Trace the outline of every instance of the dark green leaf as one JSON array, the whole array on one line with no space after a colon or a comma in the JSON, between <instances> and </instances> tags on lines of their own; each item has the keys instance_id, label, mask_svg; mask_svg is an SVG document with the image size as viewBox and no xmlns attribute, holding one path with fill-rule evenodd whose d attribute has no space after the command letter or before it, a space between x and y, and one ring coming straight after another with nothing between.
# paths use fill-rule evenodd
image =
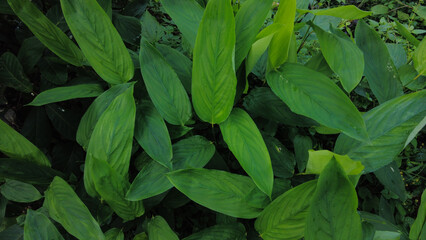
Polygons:
<instances>
[{"instance_id":1,"label":"dark green leaf","mask_svg":"<svg viewBox=\"0 0 426 240\"><path fill-rule=\"evenodd\" d=\"M235 108L227 120L219 125L224 139L232 153L233 153L243 168L253 180L260 190L269 196L271 196L273 184L273 173L270 156L269 155L268 150L260 133L256 125L247 113L241 109Z\"/></svg>"},{"instance_id":2,"label":"dark green leaf","mask_svg":"<svg viewBox=\"0 0 426 240\"><path fill-rule=\"evenodd\" d=\"M18 59L10 52L6 52L1 55L0 60L0 74L1 84L8 87L11 87L19 91L25 92L27 93L32 92L32 84L28 78L25 74L22 66Z\"/></svg>"},{"instance_id":3,"label":"dark green leaf","mask_svg":"<svg viewBox=\"0 0 426 240\"><path fill-rule=\"evenodd\" d=\"M192 112L191 104L188 96L182 84L177 75L158 50L145 39L141 39L141 43L140 58L141 70L147 90L152 101L159 112L164 119L171 124L178 125L183 125L191 118Z\"/></svg>"},{"instance_id":4,"label":"dark green leaf","mask_svg":"<svg viewBox=\"0 0 426 240\"><path fill-rule=\"evenodd\" d=\"M35 36L28 38L23 41L20 49L17 56L23 68L26 73L30 73L32 71L34 67L41 58L43 54L45 47Z\"/></svg>"},{"instance_id":5,"label":"dark green leaf","mask_svg":"<svg viewBox=\"0 0 426 240\"><path fill-rule=\"evenodd\" d=\"M0 120L0 132L3 134L0 134L0 151L6 155L12 158L23 159L28 161L42 166L46 166L50 167L50 163L46 156L35 146L24 137L7 124L4 121Z\"/></svg>"},{"instance_id":6,"label":"dark green leaf","mask_svg":"<svg viewBox=\"0 0 426 240\"><path fill-rule=\"evenodd\" d=\"M410 137L414 137L425 123L424 119L426 115L426 105L422 103L426 102L426 90L423 90L393 99L371 110L363 115L367 127L367 131L371 141L369 142L360 142L345 135L341 134L336 142L334 150L337 154L348 155L352 160L359 161L365 166L365 172L371 172L383 167L392 162L394 159L402 150L406 145Z\"/></svg>"},{"instance_id":7,"label":"dark green leaf","mask_svg":"<svg viewBox=\"0 0 426 240\"><path fill-rule=\"evenodd\" d=\"M150 240L180 240L177 236L169 226L167 222L164 219L164 218L160 216L156 216L148 222L148 235Z\"/></svg>"},{"instance_id":8,"label":"dark green leaf","mask_svg":"<svg viewBox=\"0 0 426 240\"><path fill-rule=\"evenodd\" d=\"M16 14L28 27L37 38L48 48L62 59L76 66L83 66L84 57L79 48L53 23L30 1L26 0L8 0L8 2Z\"/></svg>"},{"instance_id":9,"label":"dark green leaf","mask_svg":"<svg viewBox=\"0 0 426 240\"><path fill-rule=\"evenodd\" d=\"M360 113L348 97L329 78L322 74L301 65L290 63L286 63L277 71L273 71L267 74L267 80L273 92L290 107L293 112L309 117L315 120L319 123L328 127L340 130L352 137L361 140L365 140L368 138L364 122Z\"/></svg>"},{"instance_id":10,"label":"dark green leaf","mask_svg":"<svg viewBox=\"0 0 426 240\"><path fill-rule=\"evenodd\" d=\"M295 158L292 152L291 152L276 138L264 135L264 139L270 155L273 171L275 176L283 178L289 178L293 176L294 172L294 168L296 164Z\"/></svg>"},{"instance_id":11,"label":"dark green leaf","mask_svg":"<svg viewBox=\"0 0 426 240\"><path fill-rule=\"evenodd\" d=\"M286 192L277 198L270 204L268 205L257 219L255 223L255 228L259 233L263 240L292 240L299 239L304 236L305 226L305 221L311 201L311 198L315 191L317 183L316 179L315 181L310 181L300 185Z\"/></svg>"},{"instance_id":12,"label":"dark green leaf","mask_svg":"<svg viewBox=\"0 0 426 240\"><path fill-rule=\"evenodd\" d=\"M410 233L409 236L410 240L419 240L423 239L426 235L426 227L425 229L426 223L426 190L424 190L422 195L421 198L421 203L419 208L418 209L418 213L415 221L411 227Z\"/></svg>"},{"instance_id":13,"label":"dark green leaf","mask_svg":"<svg viewBox=\"0 0 426 240\"><path fill-rule=\"evenodd\" d=\"M399 196L399 197L403 202L405 201L407 197L406 196L405 185L399 170L397 163L394 161L389 164L375 171L374 173L379 180L385 187L386 188L394 193Z\"/></svg>"},{"instance_id":14,"label":"dark green leaf","mask_svg":"<svg viewBox=\"0 0 426 240\"><path fill-rule=\"evenodd\" d=\"M219 239L224 240L245 240L246 238L246 231L244 225L240 223L234 223L230 224L225 224L215 225L211 227L204 229L203 230L185 238L182 240L215 240Z\"/></svg>"},{"instance_id":15,"label":"dark green leaf","mask_svg":"<svg viewBox=\"0 0 426 240\"><path fill-rule=\"evenodd\" d=\"M178 2L173 0L161 0L162 5L165 9L184 36L190 43L193 48L196 42L196 38L198 29L203 16L204 9L194 0L182 0Z\"/></svg>"},{"instance_id":16,"label":"dark green leaf","mask_svg":"<svg viewBox=\"0 0 426 240\"><path fill-rule=\"evenodd\" d=\"M73 108L69 108L65 109L55 104L50 104L45 106L47 115L51 121L52 124L57 131L65 138L71 140L75 140L76 133L79 122L81 115L78 111Z\"/></svg>"},{"instance_id":17,"label":"dark green leaf","mask_svg":"<svg viewBox=\"0 0 426 240\"><path fill-rule=\"evenodd\" d=\"M192 83L192 99L195 110L200 119L211 124L220 123L226 120L232 110L235 96L237 83L234 66L235 30L235 22L232 7L229 0L211 0L207 5L199 29L194 49ZM213 38L210 36L217 36Z\"/></svg>"},{"instance_id":18,"label":"dark green leaf","mask_svg":"<svg viewBox=\"0 0 426 240\"><path fill-rule=\"evenodd\" d=\"M62 240L64 239L57 229L47 217L43 214L29 209L26 216L24 228L24 240Z\"/></svg>"},{"instance_id":19,"label":"dark green leaf","mask_svg":"<svg viewBox=\"0 0 426 240\"><path fill-rule=\"evenodd\" d=\"M155 17L150 14L147 10L142 17L141 19L141 23L142 31L141 33L142 37L146 39L151 43L159 41L165 34L165 28L157 21Z\"/></svg>"},{"instance_id":20,"label":"dark green leaf","mask_svg":"<svg viewBox=\"0 0 426 240\"><path fill-rule=\"evenodd\" d=\"M52 128L49 120L46 113L45 109L42 107L38 107L36 108L32 108L27 116L21 130L22 135L24 136L35 145L40 148L45 148L50 144L52 135Z\"/></svg>"},{"instance_id":21,"label":"dark green leaf","mask_svg":"<svg viewBox=\"0 0 426 240\"><path fill-rule=\"evenodd\" d=\"M205 166L210 160L213 156L215 152L215 145L204 137L197 135L191 137L184 139L174 144L173 145L173 160L172 158L173 165L173 169L175 170L187 168L201 168Z\"/></svg>"},{"instance_id":22,"label":"dark green leaf","mask_svg":"<svg viewBox=\"0 0 426 240\"><path fill-rule=\"evenodd\" d=\"M21 240L23 239L24 231L18 224L15 224L0 232L0 239L15 240Z\"/></svg>"},{"instance_id":23,"label":"dark green leaf","mask_svg":"<svg viewBox=\"0 0 426 240\"><path fill-rule=\"evenodd\" d=\"M357 195L354 187L346 175L339 163L333 157L327 165L320 175L315 193L312 197L311 206L308 213L305 234L305 239L310 240L318 239L319 240L333 240L342 239L361 240L362 236L361 219L357 212L358 202Z\"/></svg>"},{"instance_id":24,"label":"dark green leaf","mask_svg":"<svg viewBox=\"0 0 426 240\"><path fill-rule=\"evenodd\" d=\"M124 234L122 230L123 229L111 228L105 234L105 239L108 240L124 240Z\"/></svg>"},{"instance_id":25,"label":"dark green leaf","mask_svg":"<svg viewBox=\"0 0 426 240\"><path fill-rule=\"evenodd\" d=\"M95 0L61 0L61 4L64 16L69 27L86 58L96 72L107 82L113 84L117 84L126 82L132 78L134 74L134 67L129 54L119 34L113 25L109 17Z\"/></svg>"},{"instance_id":26,"label":"dark green leaf","mask_svg":"<svg viewBox=\"0 0 426 240\"><path fill-rule=\"evenodd\" d=\"M41 106L46 104L64 101L72 99L81 98L97 97L104 92L102 88L99 84L80 84L72 86L61 87L50 89L40 93L33 101L27 105L34 106Z\"/></svg>"},{"instance_id":27,"label":"dark green leaf","mask_svg":"<svg viewBox=\"0 0 426 240\"><path fill-rule=\"evenodd\" d=\"M139 41L141 34L141 24L140 20L134 17L126 16L119 14L114 14L114 24L121 36L124 41L131 44L136 46L139 45Z\"/></svg>"},{"instance_id":28,"label":"dark green leaf","mask_svg":"<svg viewBox=\"0 0 426 240\"><path fill-rule=\"evenodd\" d=\"M327 63L322 53L318 53L309 60L305 65L307 67L308 67L329 77L333 74L333 72L330 67Z\"/></svg>"},{"instance_id":29,"label":"dark green leaf","mask_svg":"<svg viewBox=\"0 0 426 240\"><path fill-rule=\"evenodd\" d=\"M313 147L311 138L307 136L298 135L297 134L293 140L295 154L295 158L297 163L297 165L299 172L303 172L305 169L308 161L309 155L308 150L312 149Z\"/></svg>"},{"instance_id":30,"label":"dark green leaf","mask_svg":"<svg viewBox=\"0 0 426 240\"><path fill-rule=\"evenodd\" d=\"M154 106L151 102L145 101L138 104L136 111L135 130L135 137L138 142L141 146L147 153L153 159L164 166L170 169L172 168L172 164L171 160L173 155L171 142L167 127L163 119Z\"/></svg>"},{"instance_id":31,"label":"dark green leaf","mask_svg":"<svg viewBox=\"0 0 426 240\"><path fill-rule=\"evenodd\" d=\"M11 201L24 203L33 202L38 200L42 198L42 196L36 188L30 184L14 180L6 180L6 183L1 186L0 188L1 194L9 200Z\"/></svg>"},{"instance_id":32,"label":"dark green leaf","mask_svg":"<svg viewBox=\"0 0 426 240\"><path fill-rule=\"evenodd\" d=\"M98 224L89 211L70 186L62 179L58 177L55 177L49 188L45 193L45 205L49 212L50 217L61 224L69 233L79 239L84 240L95 239L104 240L105 238Z\"/></svg>"},{"instance_id":33,"label":"dark green leaf","mask_svg":"<svg viewBox=\"0 0 426 240\"><path fill-rule=\"evenodd\" d=\"M56 85L62 85L66 83L68 79L67 64L60 59L55 57L45 57L39 62L38 67L40 68L41 76L44 79Z\"/></svg>"},{"instance_id":34,"label":"dark green leaf","mask_svg":"<svg viewBox=\"0 0 426 240\"><path fill-rule=\"evenodd\" d=\"M251 219L257 217L265 205L265 200L267 200L267 196L258 190L258 189L251 179L247 177L218 170L196 169L187 169L185 170L180 170L167 174L168 178L174 186L192 200L199 204L218 212L234 217Z\"/></svg>"},{"instance_id":35,"label":"dark green leaf","mask_svg":"<svg viewBox=\"0 0 426 240\"><path fill-rule=\"evenodd\" d=\"M397 71L386 47L377 32L370 28L363 20L359 21L355 32L356 42L358 46L364 53L365 67L364 74L368 81L370 88L380 103L382 103L403 94L401 85Z\"/></svg>"}]
</instances>

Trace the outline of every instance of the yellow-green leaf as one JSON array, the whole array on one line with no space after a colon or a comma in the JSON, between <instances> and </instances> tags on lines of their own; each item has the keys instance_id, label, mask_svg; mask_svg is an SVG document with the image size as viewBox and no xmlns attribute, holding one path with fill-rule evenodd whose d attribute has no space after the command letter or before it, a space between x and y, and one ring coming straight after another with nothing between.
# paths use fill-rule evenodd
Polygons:
<instances>
[{"instance_id":1,"label":"yellow-green leaf","mask_svg":"<svg viewBox=\"0 0 426 240\"><path fill-rule=\"evenodd\" d=\"M298 9L297 11L300 13L312 13L312 14L321 16L322 15L331 16L340 18L350 20L360 19L368 16L372 14L372 12L368 11L364 11L357 8L356 6L352 5L348 5L346 6L342 6L334 8L326 9L309 10L305 9Z\"/></svg>"},{"instance_id":2,"label":"yellow-green leaf","mask_svg":"<svg viewBox=\"0 0 426 240\"><path fill-rule=\"evenodd\" d=\"M27 105L34 106L40 106L52 103L64 101L72 99L81 98L97 97L104 92L102 87L98 84L78 84L78 85L62 87L53 88L42 92L31 102Z\"/></svg>"},{"instance_id":3,"label":"yellow-green leaf","mask_svg":"<svg viewBox=\"0 0 426 240\"><path fill-rule=\"evenodd\" d=\"M309 150L309 157L306 169L306 174L321 174L321 173L329 162L334 157L344 170L345 174L350 175L357 175L361 173L364 168L360 161L354 161L346 155L339 155L327 150L320 150L316 151L312 150Z\"/></svg>"},{"instance_id":4,"label":"yellow-green leaf","mask_svg":"<svg viewBox=\"0 0 426 240\"><path fill-rule=\"evenodd\" d=\"M426 76L426 42L425 38L424 38L417 47L414 53L413 60L414 66L419 74Z\"/></svg>"}]
</instances>

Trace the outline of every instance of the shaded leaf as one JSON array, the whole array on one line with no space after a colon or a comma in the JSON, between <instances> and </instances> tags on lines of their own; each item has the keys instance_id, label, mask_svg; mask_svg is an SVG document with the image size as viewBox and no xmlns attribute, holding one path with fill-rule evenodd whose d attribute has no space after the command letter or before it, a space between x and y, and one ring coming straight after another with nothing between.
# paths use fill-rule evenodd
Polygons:
<instances>
[{"instance_id":1,"label":"shaded leaf","mask_svg":"<svg viewBox=\"0 0 426 240\"><path fill-rule=\"evenodd\" d=\"M57 229L48 218L43 214L39 212L29 209L26 216L25 220L24 229L24 240L47 240L45 239L54 240L62 240L64 239Z\"/></svg>"},{"instance_id":2,"label":"shaded leaf","mask_svg":"<svg viewBox=\"0 0 426 240\"><path fill-rule=\"evenodd\" d=\"M263 135L264 140L271 158L272 167L275 176L283 178L289 178L293 176L296 163L295 157L294 157L293 153L288 150L278 139L265 135Z\"/></svg>"},{"instance_id":3,"label":"shaded leaf","mask_svg":"<svg viewBox=\"0 0 426 240\"><path fill-rule=\"evenodd\" d=\"M308 137L309 136L296 135L293 140L294 149L295 153L295 157L297 164L297 165L299 172L303 172L305 170L309 157L309 153L308 151L313 148L312 138Z\"/></svg>"},{"instance_id":4,"label":"shaded leaf","mask_svg":"<svg viewBox=\"0 0 426 240\"><path fill-rule=\"evenodd\" d=\"M18 59L10 52L6 52L1 55L0 60L0 74L1 84L8 87L11 87L19 91L25 92L27 93L32 92L32 84L28 78L25 74L22 66Z\"/></svg>"},{"instance_id":5,"label":"shaded leaf","mask_svg":"<svg viewBox=\"0 0 426 240\"><path fill-rule=\"evenodd\" d=\"M73 108L63 108L53 103L45 106L47 115L51 122L54 128L65 138L71 140L75 140L77 128L79 123L78 122L81 117L80 112Z\"/></svg>"},{"instance_id":6,"label":"shaded leaf","mask_svg":"<svg viewBox=\"0 0 426 240\"><path fill-rule=\"evenodd\" d=\"M419 240L423 239L426 234L426 228L425 230L426 222L426 190L424 190L422 195L421 198L421 203L419 208L418 209L418 213L416 219L412 225L410 231L409 236L410 240Z\"/></svg>"},{"instance_id":7,"label":"shaded leaf","mask_svg":"<svg viewBox=\"0 0 426 240\"><path fill-rule=\"evenodd\" d=\"M159 216L156 216L148 222L148 235L150 240L166 240L164 239L171 240L180 240L177 236L169 226L167 222L165 221L163 217Z\"/></svg>"},{"instance_id":8,"label":"shaded leaf","mask_svg":"<svg viewBox=\"0 0 426 240\"><path fill-rule=\"evenodd\" d=\"M142 17L141 19L141 23L142 31L141 33L142 37L146 39L151 43L159 41L165 34L165 28L157 21L155 17L150 14L147 10Z\"/></svg>"},{"instance_id":9,"label":"shaded leaf","mask_svg":"<svg viewBox=\"0 0 426 240\"><path fill-rule=\"evenodd\" d=\"M104 92L102 87L98 84L78 84L78 85L62 87L53 88L40 93L34 100L26 105L35 106L41 106L46 104L64 101L72 99L81 98L96 97Z\"/></svg>"},{"instance_id":10,"label":"shaded leaf","mask_svg":"<svg viewBox=\"0 0 426 240\"><path fill-rule=\"evenodd\" d=\"M68 79L67 65L63 61L58 58L54 57L45 57L39 62L38 66L40 69L42 79L44 79L56 85L62 85L66 83Z\"/></svg>"},{"instance_id":11,"label":"shaded leaf","mask_svg":"<svg viewBox=\"0 0 426 240\"><path fill-rule=\"evenodd\" d=\"M246 239L246 231L244 225L240 223L234 223L232 224L223 224L215 225L211 227L204 229L185 238L182 240L214 240L218 239L225 240L242 240Z\"/></svg>"},{"instance_id":12,"label":"shaded leaf","mask_svg":"<svg viewBox=\"0 0 426 240\"><path fill-rule=\"evenodd\" d=\"M120 34L122 39L126 42L136 46L139 45L139 41L141 34L141 21L135 17L127 16L115 13L114 16L114 20L113 22L117 30Z\"/></svg>"},{"instance_id":13,"label":"shaded leaf","mask_svg":"<svg viewBox=\"0 0 426 240\"><path fill-rule=\"evenodd\" d=\"M394 161L389 164L379 169L374 172L375 175L378 179L385 187L387 189L396 194L403 202L405 201L407 197L406 198L405 184L399 171L398 164Z\"/></svg>"},{"instance_id":14,"label":"shaded leaf","mask_svg":"<svg viewBox=\"0 0 426 240\"><path fill-rule=\"evenodd\" d=\"M33 202L38 200L42 198L42 196L36 188L30 184L14 180L6 180L6 183L1 186L0 190L2 195L6 198L11 201L24 203Z\"/></svg>"},{"instance_id":15,"label":"shaded leaf","mask_svg":"<svg viewBox=\"0 0 426 240\"><path fill-rule=\"evenodd\" d=\"M43 54L45 47L37 38L38 37L33 36L33 37L28 38L23 41L17 56L23 68L26 73L30 73L33 69L34 67L41 58Z\"/></svg>"},{"instance_id":16,"label":"shaded leaf","mask_svg":"<svg viewBox=\"0 0 426 240\"><path fill-rule=\"evenodd\" d=\"M42 107L38 107L36 108L32 108L27 116L21 130L22 135L26 137L30 141L34 143L37 147L42 148L48 147L51 141L52 133L52 128L49 120L46 113L45 109Z\"/></svg>"},{"instance_id":17,"label":"shaded leaf","mask_svg":"<svg viewBox=\"0 0 426 240\"><path fill-rule=\"evenodd\" d=\"M267 80L273 92L290 107L293 112L312 118L319 123L328 127L340 130L352 137L357 139L364 140L368 139L364 122L361 115L355 106L347 96L328 78L324 75L301 65L291 63L287 63L277 71L273 71L267 74Z\"/></svg>"},{"instance_id":18,"label":"shaded leaf","mask_svg":"<svg viewBox=\"0 0 426 240\"><path fill-rule=\"evenodd\" d=\"M211 124L220 123L226 120L232 110L235 96L237 83L234 66L235 28L235 24L232 7L229 0L211 0L207 5L198 32L193 55L192 90L192 99L195 111L200 119ZM210 36L218 36L213 38Z\"/></svg>"}]
</instances>

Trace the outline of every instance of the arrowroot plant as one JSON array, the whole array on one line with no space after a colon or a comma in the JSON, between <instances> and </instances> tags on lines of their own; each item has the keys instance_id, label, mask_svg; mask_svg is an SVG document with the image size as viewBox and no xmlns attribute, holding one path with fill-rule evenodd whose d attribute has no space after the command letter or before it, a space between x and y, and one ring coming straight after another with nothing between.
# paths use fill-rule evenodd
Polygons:
<instances>
[{"instance_id":1,"label":"arrowroot plant","mask_svg":"<svg viewBox=\"0 0 426 240\"><path fill-rule=\"evenodd\" d=\"M403 179L398 170L402 163L397 156L413 142L426 123L426 92L424 88L426 70L426 41L418 39L402 26L401 33L408 41L413 52L396 55L367 22L371 13L350 5L317 9L310 1L282 0L279 5L271 0L148 1L74 0L47 1L1 0L1 10L18 25L13 38L20 39L19 52L7 51L0 56L0 90L19 104L26 117L22 127L8 115L0 123L0 170L1 182L0 217L3 222L0 235L4 239L186 239L350 240L384 239L426 239L426 201L424 192L416 219L406 224L395 221L394 214L405 212L402 203L412 196L405 191ZM356 186L367 181L381 183L387 195L371 208L365 199L366 190ZM308 41L317 43L315 56L301 56ZM365 109L360 106L361 99L371 101Z\"/></svg>"}]
</instances>

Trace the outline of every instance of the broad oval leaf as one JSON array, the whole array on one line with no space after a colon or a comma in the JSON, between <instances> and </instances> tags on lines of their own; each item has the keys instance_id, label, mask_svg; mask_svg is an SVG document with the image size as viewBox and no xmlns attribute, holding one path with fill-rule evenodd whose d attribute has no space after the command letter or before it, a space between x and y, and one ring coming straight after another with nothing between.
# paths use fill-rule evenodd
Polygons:
<instances>
[{"instance_id":1,"label":"broad oval leaf","mask_svg":"<svg viewBox=\"0 0 426 240\"><path fill-rule=\"evenodd\" d=\"M6 155L12 158L23 159L36 164L49 167L51 166L50 162L47 158L42 151L35 146L23 136L16 131L6 123L0 119L0 151Z\"/></svg>"},{"instance_id":2,"label":"broad oval leaf","mask_svg":"<svg viewBox=\"0 0 426 240\"><path fill-rule=\"evenodd\" d=\"M342 168L335 158L333 157L322 172L319 178L316 190L312 197L311 208L310 206L306 221L305 240L333 240L342 239L361 240L363 236L361 224L361 219L357 212L358 202L357 195L355 189Z\"/></svg>"},{"instance_id":3,"label":"broad oval leaf","mask_svg":"<svg viewBox=\"0 0 426 240\"><path fill-rule=\"evenodd\" d=\"M256 219L255 226L256 229L264 240L294 240L299 239L304 236L306 216L311 202L311 198L315 191L317 183L315 179L314 181L310 181L300 185L286 192L277 198L263 210L260 216Z\"/></svg>"},{"instance_id":4,"label":"broad oval leaf","mask_svg":"<svg viewBox=\"0 0 426 240\"><path fill-rule=\"evenodd\" d=\"M258 189L251 179L247 177L218 170L196 169L187 169L171 172L166 176L175 187L193 201L210 209L233 217L249 219L257 217L264 207L267 196Z\"/></svg>"},{"instance_id":5,"label":"broad oval leaf","mask_svg":"<svg viewBox=\"0 0 426 240\"><path fill-rule=\"evenodd\" d=\"M36 188L30 184L14 180L10 180L6 179L6 183L2 185L1 184L0 190L1 194L7 199L11 201L25 203L33 202L38 200L42 198L42 196Z\"/></svg>"},{"instance_id":6,"label":"broad oval leaf","mask_svg":"<svg viewBox=\"0 0 426 240\"><path fill-rule=\"evenodd\" d=\"M233 12L231 4L229 0L212 0L208 2L198 32L193 55L192 90L192 99L195 110L200 119L211 124L220 123L226 120L232 109L236 92L236 87L237 83L234 66L235 28L235 24Z\"/></svg>"},{"instance_id":7,"label":"broad oval leaf","mask_svg":"<svg viewBox=\"0 0 426 240\"><path fill-rule=\"evenodd\" d=\"M203 16L204 9L200 6L196 0L182 0L178 1L172 0L161 0L162 5L166 11L171 17L173 21L178 27L182 33L184 37L188 40L192 47L196 46L195 45L196 39L198 29Z\"/></svg>"},{"instance_id":8,"label":"broad oval leaf","mask_svg":"<svg viewBox=\"0 0 426 240\"><path fill-rule=\"evenodd\" d=\"M238 69L243 61L246 57L257 35L259 30L262 26L268 13L269 12L273 1L271 0L248 0L243 3L241 7L238 11L235 17L236 44L235 49L235 68Z\"/></svg>"},{"instance_id":9,"label":"broad oval leaf","mask_svg":"<svg viewBox=\"0 0 426 240\"><path fill-rule=\"evenodd\" d=\"M195 135L182 140L174 144L173 145L173 160L172 158L173 165L173 169L175 170L187 168L201 168L205 166L210 160L213 156L215 152L215 146L212 142L201 136Z\"/></svg>"},{"instance_id":10,"label":"broad oval leaf","mask_svg":"<svg viewBox=\"0 0 426 240\"><path fill-rule=\"evenodd\" d=\"M326 9L311 10L303 9L296 10L300 13L311 13L315 15L320 15L318 16L324 15L336 17L349 20L354 20L363 18L368 16L372 14L372 12L368 11L364 11L357 8L356 6L352 5L348 5L346 6L342 6L334 8Z\"/></svg>"},{"instance_id":11,"label":"broad oval leaf","mask_svg":"<svg viewBox=\"0 0 426 240\"><path fill-rule=\"evenodd\" d=\"M426 116L426 90L413 93L396 98L386 102L371 110L363 115L371 142L361 142L351 138L342 134L337 139L334 150L337 154L348 155L352 160L359 161L365 166L365 172L372 172L391 163L394 159L403 149L407 140L413 131L418 128L419 124L423 125L426 124L424 120Z\"/></svg>"},{"instance_id":12,"label":"broad oval leaf","mask_svg":"<svg viewBox=\"0 0 426 240\"><path fill-rule=\"evenodd\" d=\"M340 88L336 85L327 77L320 73L298 64L287 63L278 70L268 73L266 77L269 85L274 93L289 106L293 112L312 118L319 123L328 127L340 130L352 137L363 141L368 138L364 122L360 113L348 97L344 94Z\"/></svg>"},{"instance_id":13,"label":"broad oval leaf","mask_svg":"<svg viewBox=\"0 0 426 240\"><path fill-rule=\"evenodd\" d=\"M312 150L309 150L309 158L306 169L306 174L320 174L331 160L334 157L337 162L339 163L346 175L357 175L361 173L364 167L360 162L354 161L347 156L339 155L327 150L320 150L316 151Z\"/></svg>"},{"instance_id":14,"label":"broad oval leaf","mask_svg":"<svg viewBox=\"0 0 426 240\"><path fill-rule=\"evenodd\" d=\"M37 95L35 99L27 105L34 106L40 106L52 103L64 101L72 99L81 98L97 97L104 92L102 88L99 84L79 84L74 86L60 87L54 88L44 91Z\"/></svg>"},{"instance_id":15,"label":"broad oval leaf","mask_svg":"<svg viewBox=\"0 0 426 240\"><path fill-rule=\"evenodd\" d=\"M0 77L2 85L16 89L16 90L28 93L32 92L32 85L29 79L24 72L24 70L21 64L15 55L10 52L6 52L1 55L0 60Z\"/></svg>"},{"instance_id":16,"label":"broad oval leaf","mask_svg":"<svg viewBox=\"0 0 426 240\"><path fill-rule=\"evenodd\" d=\"M148 222L148 235L150 240L180 240L177 236L169 226L167 222L165 221L163 217L159 216L156 216Z\"/></svg>"},{"instance_id":17,"label":"broad oval leaf","mask_svg":"<svg viewBox=\"0 0 426 240\"><path fill-rule=\"evenodd\" d=\"M104 240L105 238L99 225L93 217L90 212L84 204L78 197L72 188L64 180L59 177L55 177L47 191L45 193L45 205L49 212L50 217L61 224L70 234L81 240Z\"/></svg>"},{"instance_id":18,"label":"broad oval leaf","mask_svg":"<svg viewBox=\"0 0 426 240\"><path fill-rule=\"evenodd\" d=\"M150 101L144 101L139 103L136 109L135 132L135 137L138 142L147 153L148 155L159 163L166 167L170 169L172 168L172 164L171 160L173 155L172 150L172 146L170 137L168 131L167 127L163 119L154 106Z\"/></svg>"},{"instance_id":19,"label":"broad oval leaf","mask_svg":"<svg viewBox=\"0 0 426 240\"><path fill-rule=\"evenodd\" d=\"M94 100L94 101L87 110L81 119L79 126L77 130L76 139L79 144L85 149L87 149L89 142L91 136L96 124L101 116L115 98L120 95L124 92L129 88L133 86L133 83L127 83L125 84L115 85L106 91Z\"/></svg>"},{"instance_id":20,"label":"broad oval leaf","mask_svg":"<svg viewBox=\"0 0 426 240\"><path fill-rule=\"evenodd\" d=\"M24 240L47 240L45 239L54 240L61 240L65 239L62 236L50 220L43 214L33 210L29 209L26 214L24 228Z\"/></svg>"},{"instance_id":21,"label":"broad oval leaf","mask_svg":"<svg viewBox=\"0 0 426 240\"><path fill-rule=\"evenodd\" d=\"M266 145L255 123L245 111L236 107L226 121L220 124L220 127L223 137L229 148L239 162L242 167L253 180L260 190L269 196L272 194L273 180L273 173L271 161Z\"/></svg>"},{"instance_id":22,"label":"broad oval leaf","mask_svg":"<svg viewBox=\"0 0 426 240\"><path fill-rule=\"evenodd\" d=\"M346 37L342 37L337 34L329 33L323 30L319 27L313 24L310 26L312 26L319 40L322 53L331 69L339 76L343 87L349 94L360 82L364 72L364 57L362 52L350 38ZM335 29L333 31L339 31L341 30Z\"/></svg>"},{"instance_id":23,"label":"broad oval leaf","mask_svg":"<svg viewBox=\"0 0 426 240\"><path fill-rule=\"evenodd\" d=\"M62 59L76 66L83 66L84 56L80 50L70 39L66 34L65 34L38 9L31 1L25 0L8 0L9 4L18 17L23 21L37 38L48 48Z\"/></svg>"},{"instance_id":24,"label":"broad oval leaf","mask_svg":"<svg viewBox=\"0 0 426 240\"><path fill-rule=\"evenodd\" d=\"M183 239L184 240L216 240L220 239L221 240L245 240L246 238L246 231L244 225L240 223L233 223L231 224L223 224L215 225L211 227L204 229Z\"/></svg>"},{"instance_id":25,"label":"broad oval leaf","mask_svg":"<svg viewBox=\"0 0 426 240\"><path fill-rule=\"evenodd\" d=\"M72 33L89 63L98 74L102 78L109 83L114 84L118 84L126 82L132 78L134 73L134 66L129 54L119 34L112 24L111 20L96 0L60 0L64 17Z\"/></svg>"},{"instance_id":26,"label":"broad oval leaf","mask_svg":"<svg viewBox=\"0 0 426 240\"><path fill-rule=\"evenodd\" d=\"M84 182L87 192L92 196L96 196L96 191L93 184L95 179L93 179L96 169L91 168L93 160L103 161L107 162L119 175L124 176L128 175L133 139L136 108L133 96L133 86L132 86L115 98L101 116L94 129L89 144L87 152L84 173Z\"/></svg>"},{"instance_id":27,"label":"broad oval leaf","mask_svg":"<svg viewBox=\"0 0 426 240\"><path fill-rule=\"evenodd\" d=\"M368 81L370 88L380 103L382 103L403 94L401 83L396 69L386 46L376 31L370 28L363 20L358 22L355 33L356 44L362 51L364 55L365 67L364 74Z\"/></svg>"},{"instance_id":28,"label":"broad oval leaf","mask_svg":"<svg viewBox=\"0 0 426 240\"><path fill-rule=\"evenodd\" d=\"M182 84L174 70L167 62L158 50L147 41L146 39L142 38L141 43L140 57L141 71L146 88L151 99L158 111L165 120L171 124L178 125L183 125L191 118L192 112L191 104L188 96Z\"/></svg>"},{"instance_id":29,"label":"broad oval leaf","mask_svg":"<svg viewBox=\"0 0 426 240\"><path fill-rule=\"evenodd\" d=\"M270 43L268 52L268 56L270 67L268 68L273 69L277 68L285 62L287 61L290 49L292 34L293 36L294 25L294 21L296 13L296 0L287 0L281 3L276 14L274 18L274 24L281 24L282 26L274 35Z\"/></svg>"}]
</instances>

